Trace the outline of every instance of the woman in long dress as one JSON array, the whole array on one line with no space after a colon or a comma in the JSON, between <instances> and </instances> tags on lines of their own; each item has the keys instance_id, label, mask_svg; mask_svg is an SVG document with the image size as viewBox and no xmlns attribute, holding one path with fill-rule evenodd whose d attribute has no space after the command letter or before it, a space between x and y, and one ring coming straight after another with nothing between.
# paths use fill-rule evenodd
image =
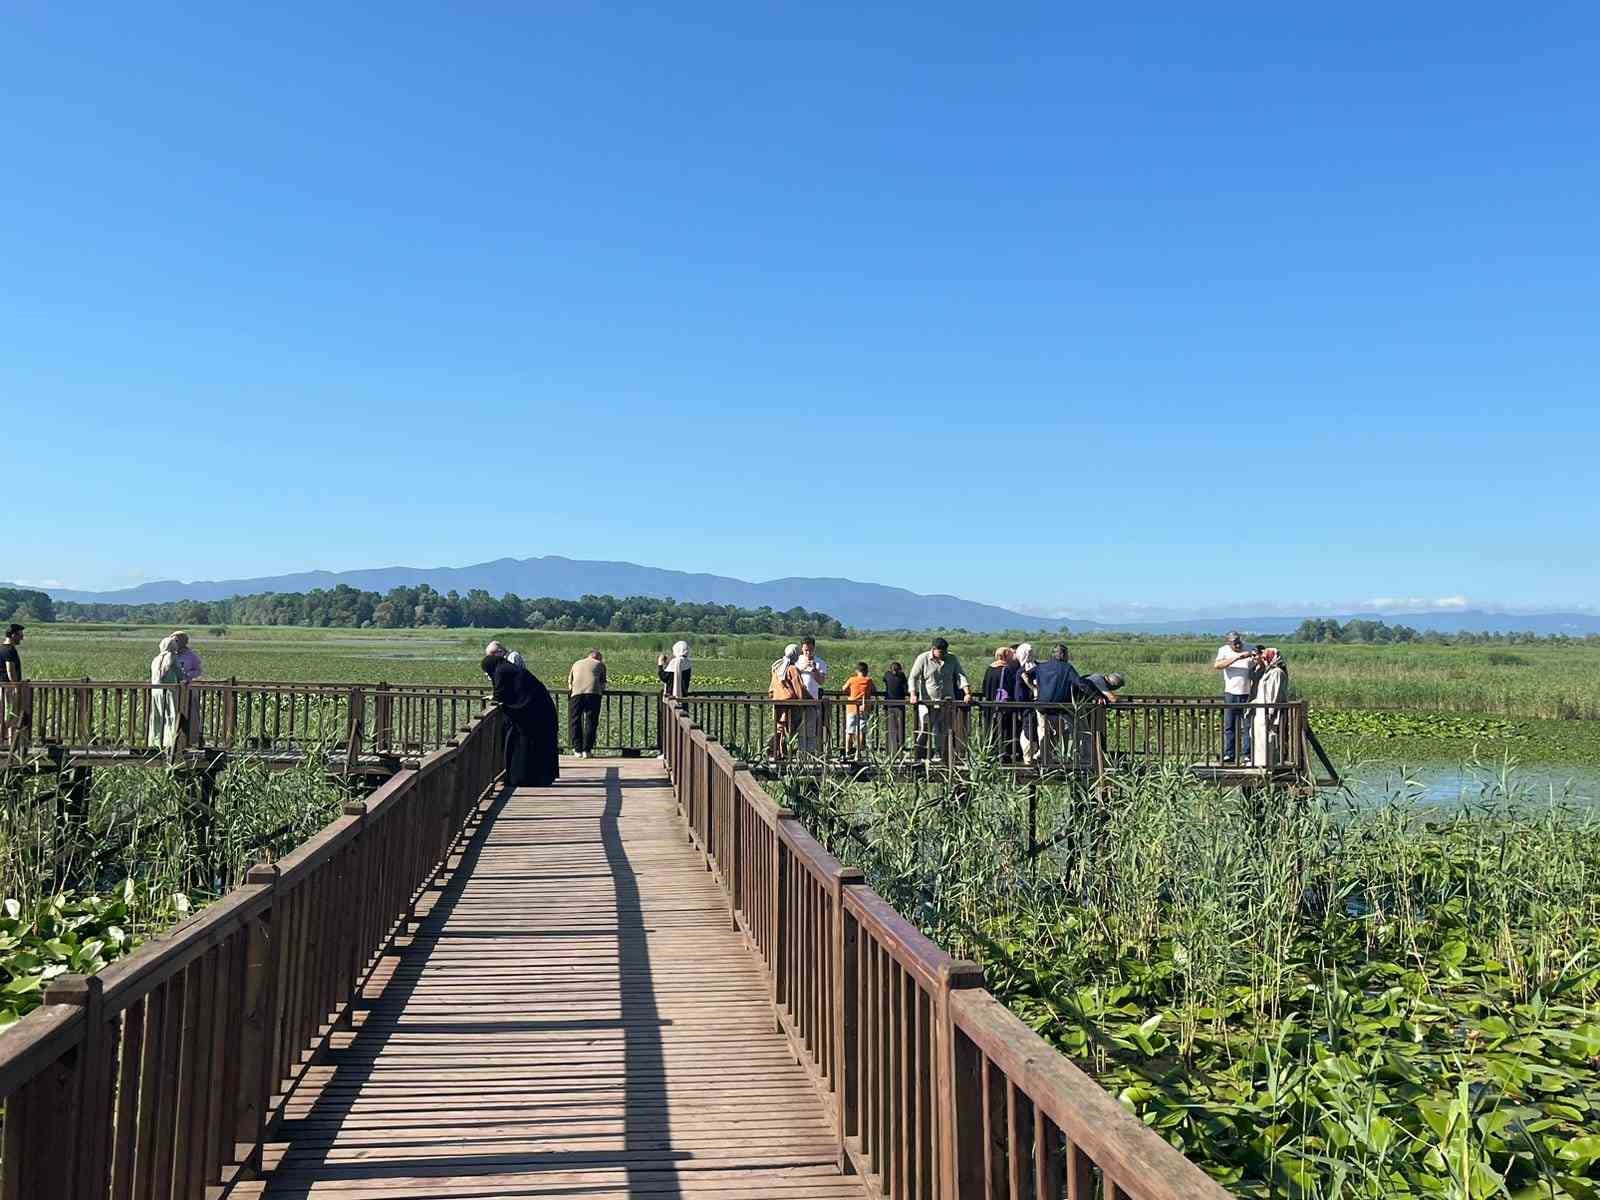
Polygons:
<instances>
[{"instance_id":1,"label":"woman in long dress","mask_svg":"<svg viewBox=\"0 0 1600 1200\"><path fill-rule=\"evenodd\" d=\"M151 694L148 724L148 736L151 747L170 752L175 746L179 722L177 702L177 685L182 682L182 672L173 638L169 636L160 642L157 655L152 659L150 667L150 681L153 686Z\"/></svg>"},{"instance_id":2,"label":"woman in long dress","mask_svg":"<svg viewBox=\"0 0 1600 1200\"><path fill-rule=\"evenodd\" d=\"M500 656L485 656L481 664L493 687L493 698L504 710L506 718L504 749L505 782L512 787L542 787L552 785L559 776L558 730L555 704L547 689L525 666L519 666Z\"/></svg>"},{"instance_id":3,"label":"woman in long dress","mask_svg":"<svg viewBox=\"0 0 1600 1200\"><path fill-rule=\"evenodd\" d=\"M1256 707L1253 711L1253 762L1256 767L1276 766L1283 758L1282 738L1284 723L1284 711L1278 708ZM1287 664L1282 654L1276 648L1266 648L1261 655L1262 673L1258 679L1252 701L1256 706L1277 705L1289 700Z\"/></svg>"}]
</instances>

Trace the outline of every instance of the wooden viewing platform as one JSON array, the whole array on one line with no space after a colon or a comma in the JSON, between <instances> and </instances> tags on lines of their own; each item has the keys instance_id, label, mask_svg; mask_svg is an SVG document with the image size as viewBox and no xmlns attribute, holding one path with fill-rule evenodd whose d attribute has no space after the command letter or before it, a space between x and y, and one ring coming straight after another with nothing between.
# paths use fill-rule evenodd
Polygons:
<instances>
[{"instance_id":1,"label":"wooden viewing platform","mask_svg":"<svg viewBox=\"0 0 1600 1200\"><path fill-rule=\"evenodd\" d=\"M238 1193L271 1197L708 1195L829 1200L864 1197L860 1178L841 1176L827 1111L772 1020L769 994L702 860L684 836L669 781L658 763L633 760L617 766L568 759L555 787L512 791L495 804L420 914L420 926L384 960L357 1005L353 1032L335 1034L325 1062L308 1070L267 1150L265 1180Z\"/></svg>"}]
</instances>

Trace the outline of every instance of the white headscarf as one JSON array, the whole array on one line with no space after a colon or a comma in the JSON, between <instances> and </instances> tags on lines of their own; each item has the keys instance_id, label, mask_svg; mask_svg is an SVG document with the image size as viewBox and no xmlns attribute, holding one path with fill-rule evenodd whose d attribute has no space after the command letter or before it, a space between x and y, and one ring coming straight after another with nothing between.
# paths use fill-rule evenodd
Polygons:
<instances>
[{"instance_id":1,"label":"white headscarf","mask_svg":"<svg viewBox=\"0 0 1600 1200\"><path fill-rule=\"evenodd\" d=\"M1024 642L1017 646L1015 652L1016 661L1020 668L1026 671L1038 665L1036 655L1031 643Z\"/></svg>"},{"instance_id":2,"label":"white headscarf","mask_svg":"<svg viewBox=\"0 0 1600 1200\"><path fill-rule=\"evenodd\" d=\"M785 646L782 657L772 663L769 673L775 675L797 660L799 649L798 645L792 643Z\"/></svg>"},{"instance_id":3,"label":"white headscarf","mask_svg":"<svg viewBox=\"0 0 1600 1200\"><path fill-rule=\"evenodd\" d=\"M668 665L668 670L674 672L681 670L688 670L691 666L690 647L687 641L680 640L674 643L672 650L673 657Z\"/></svg>"},{"instance_id":4,"label":"white headscarf","mask_svg":"<svg viewBox=\"0 0 1600 1200\"><path fill-rule=\"evenodd\" d=\"M173 647L174 638L170 635L160 641L157 654L151 661L151 682L157 684L165 682L164 677L175 668L176 654Z\"/></svg>"}]
</instances>

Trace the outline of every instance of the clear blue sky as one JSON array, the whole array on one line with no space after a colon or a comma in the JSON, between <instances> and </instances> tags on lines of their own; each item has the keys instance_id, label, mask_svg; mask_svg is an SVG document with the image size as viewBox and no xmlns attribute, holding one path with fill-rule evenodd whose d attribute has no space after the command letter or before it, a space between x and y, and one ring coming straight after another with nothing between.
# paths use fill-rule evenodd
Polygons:
<instances>
[{"instance_id":1,"label":"clear blue sky","mask_svg":"<svg viewBox=\"0 0 1600 1200\"><path fill-rule=\"evenodd\" d=\"M1232 6L1203 16L1190 4L1113 17L1064 5L194 5L22 4L9 13L0 55L7 113L0 125L0 395L10 516L0 577L108 588L154 577L203 578L562 553L745 576L840 575L1053 609L1455 598L1524 606L1593 606L1600 591L1600 386L1600 11L1591 5Z\"/></svg>"}]
</instances>

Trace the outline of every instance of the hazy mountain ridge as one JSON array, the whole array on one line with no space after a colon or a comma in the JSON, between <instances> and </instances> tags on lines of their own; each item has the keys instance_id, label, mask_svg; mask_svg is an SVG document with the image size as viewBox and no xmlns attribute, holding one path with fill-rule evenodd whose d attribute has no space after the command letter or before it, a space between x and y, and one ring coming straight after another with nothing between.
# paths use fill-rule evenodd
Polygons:
<instances>
[{"instance_id":1,"label":"hazy mountain ridge","mask_svg":"<svg viewBox=\"0 0 1600 1200\"><path fill-rule=\"evenodd\" d=\"M579 560L553 555L519 560L510 557L464 567L419 568L400 566L336 572L322 570L263 577L214 581L154 581L115 591L46 590L57 601L134 604L217 599L268 592L302 592L344 585L377 592L425 583L442 592L483 589L497 596L506 593L576 599L586 594L651 597L784 610L797 606L828 613L852 627L864 630L958 628L979 632L1060 628L1176 634L1213 633L1235 628L1260 637L1287 634L1308 616L1375 620L1442 632L1529 632L1578 636L1600 633L1600 615L1575 613L1512 614L1462 610L1386 615L1372 612L1278 616L1220 615L1156 621L1099 621L1031 615L946 594L918 594L907 589L840 578L788 577L756 583L707 573L691 573L624 562Z\"/></svg>"}]
</instances>

